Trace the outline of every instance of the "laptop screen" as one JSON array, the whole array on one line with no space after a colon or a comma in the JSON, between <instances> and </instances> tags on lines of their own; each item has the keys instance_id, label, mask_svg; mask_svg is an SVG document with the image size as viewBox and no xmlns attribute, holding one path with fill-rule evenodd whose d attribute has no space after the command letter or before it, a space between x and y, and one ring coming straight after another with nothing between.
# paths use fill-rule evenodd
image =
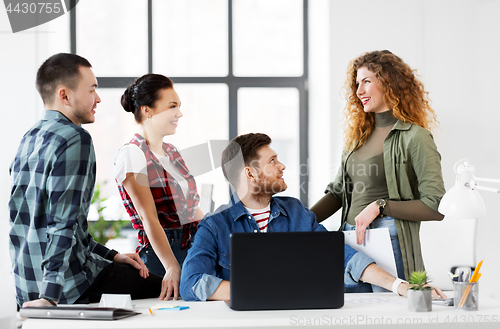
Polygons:
<instances>
[{"instance_id":1,"label":"laptop screen","mask_svg":"<svg viewBox=\"0 0 500 329\"><path fill-rule=\"evenodd\" d=\"M231 293L230 308L237 310L275 310L341 308L344 303L344 234L340 232L325 232L279 232L257 233L232 233L230 239L230 258L231 264L230 281Z\"/></svg>"}]
</instances>

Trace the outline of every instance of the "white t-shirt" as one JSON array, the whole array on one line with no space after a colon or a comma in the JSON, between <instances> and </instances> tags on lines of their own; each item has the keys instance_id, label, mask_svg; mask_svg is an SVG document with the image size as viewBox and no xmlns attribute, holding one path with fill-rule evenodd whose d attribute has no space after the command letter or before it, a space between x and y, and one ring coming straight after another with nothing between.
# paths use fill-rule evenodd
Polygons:
<instances>
[{"instance_id":1,"label":"white t-shirt","mask_svg":"<svg viewBox=\"0 0 500 329\"><path fill-rule=\"evenodd\" d=\"M115 160L115 164L113 172L118 184L122 185L127 173L139 173L147 176L147 163L145 155L138 145L132 144L127 144L121 148ZM179 170L170 160L168 156L155 154L162 166L177 182L180 186L186 198L187 198L189 191L188 182L182 175Z\"/></svg>"}]
</instances>

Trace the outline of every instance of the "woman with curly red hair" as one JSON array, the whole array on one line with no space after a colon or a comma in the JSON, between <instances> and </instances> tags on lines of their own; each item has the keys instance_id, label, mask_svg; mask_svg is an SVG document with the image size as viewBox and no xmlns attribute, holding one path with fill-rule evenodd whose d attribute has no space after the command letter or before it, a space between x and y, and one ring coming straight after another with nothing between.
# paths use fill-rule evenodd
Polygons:
<instances>
[{"instance_id":1,"label":"woman with curly red hair","mask_svg":"<svg viewBox=\"0 0 500 329\"><path fill-rule=\"evenodd\" d=\"M429 129L437 124L435 113L430 105L427 92L413 70L400 58L387 50L366 53L350 62L345 86L347 103L344 110L345 128L345 142L341 167L334 182L328 185L324 196L311 209L317 216L318 223L342 208L341 230L356 230L357 244L363 243L366 229L388 227L390 234L399 278L409 277L410 272L424 269L419 237L420 221L442 220L444 216L437 211L441 199L445 192L440 163L441 158ZM349 291L380 291L378 287L353 287Z\"/></svg>"}]
</instances>

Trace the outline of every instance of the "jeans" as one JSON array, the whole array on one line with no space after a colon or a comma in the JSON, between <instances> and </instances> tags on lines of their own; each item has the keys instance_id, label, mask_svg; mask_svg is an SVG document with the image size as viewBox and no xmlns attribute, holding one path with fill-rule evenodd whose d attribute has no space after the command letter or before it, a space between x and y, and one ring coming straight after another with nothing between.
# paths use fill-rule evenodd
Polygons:
<instances>
[{"instance_id":1,"label":"jeans","mask_svg":"<svg viewBox=\"0 0 500 329\"><path fill-rule=\"evenodd\" d=\"M175 229L164 229L165 234L170 244L171 249L179 264L182 270L183 263L186 256L189 248L181 249L182 242L183 236L183 231L182 227ZM155 253L151 245L147 247L142 249L139 255L141 259L145 264L150 272L162 277L165 275L165 270L163 265L160 260Z\"/></svg>"},{"instance_id":2,"label":"jeans","mask_svg":"<svg viewBox=\"0 0 500 329\"><path fill-rule=\"evenodd\" d=\"M369 224L368 229L381 228L386 227L388 228L396 264L397 273L399 278L405 279L404 268L400 246L396 228L394 218L390 217L384 217L380 218L377 218ZM346 292L384 292L389 291L378 286L366 284L361 285L363 286L352 288L346 288ZM344 231L355 230L356 226L345 223L343 229Z\"/></svg>"},{"instance_id":3,"label":"jeans","mask_svg":"<svg viewBox=\"0 0 500 329\"><path fill-rule=\"evenodd\" d=\"M105 267L98 275L91 285L80 297L74 304L99 303L102 294L130 294L132 299L156 298L160 295L163 278L151 273L147 279L140 277L138 270L131 265L113 262Z\"/></svg>"}]
</instances>

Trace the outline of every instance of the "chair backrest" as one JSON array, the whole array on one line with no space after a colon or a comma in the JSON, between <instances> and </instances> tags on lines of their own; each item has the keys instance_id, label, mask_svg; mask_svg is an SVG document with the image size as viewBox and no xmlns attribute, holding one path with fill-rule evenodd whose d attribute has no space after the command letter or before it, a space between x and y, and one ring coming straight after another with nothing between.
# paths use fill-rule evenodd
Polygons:
<instances>
[{"instance_id":1,"label":"chair backrest","mask_svg":"<svg viewBox=\"0 0 500 329\"><path fill-rule=\"evenodd\" d=\"M199 207L205 214L209 212L213 212L214 210L214 202L212 198L213 192L213 184L202 184L201 188L200 199Z\"/></svg>"}]
</instances>

